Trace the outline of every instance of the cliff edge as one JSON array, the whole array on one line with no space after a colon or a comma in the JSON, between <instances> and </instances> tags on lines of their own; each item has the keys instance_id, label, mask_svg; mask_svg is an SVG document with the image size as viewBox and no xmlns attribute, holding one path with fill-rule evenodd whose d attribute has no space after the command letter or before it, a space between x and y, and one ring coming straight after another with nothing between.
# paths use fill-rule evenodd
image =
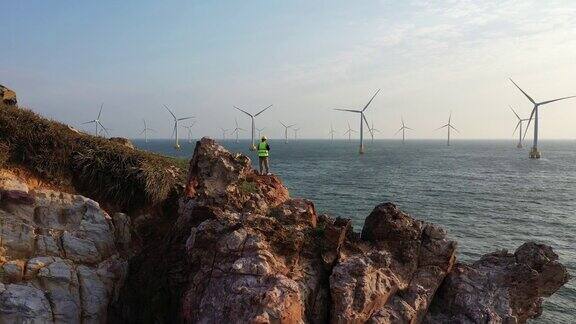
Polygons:
<instances>
[{"instance_id":1,"label":"cliff edge","mask_svg":"<svg viewBox=\"0 0 576 324\"><path fill-rule=\"evenodd\" d=\"M250 160L242 155L230 153L211 139L203 138L197 145L190 164L186 196L180 200L177 220L163 239L146 247L131 265L127 280L114 309L114 321L136 323L149 321L203 323L233 322L268 323L447 323L523 322L540 314L542 297L550 295L568 281L568 273L550 247L533 243L524 244L513 254L503 251L490 254L471 265L456 263L456 245L440 227L414 219L390 202L377 206L367 218L361 233L353 232L350 220L318 214L312 202L304 199L290 198L287 190L276 176L260 176L252 169Z\"/></svg>"}]
</instances>

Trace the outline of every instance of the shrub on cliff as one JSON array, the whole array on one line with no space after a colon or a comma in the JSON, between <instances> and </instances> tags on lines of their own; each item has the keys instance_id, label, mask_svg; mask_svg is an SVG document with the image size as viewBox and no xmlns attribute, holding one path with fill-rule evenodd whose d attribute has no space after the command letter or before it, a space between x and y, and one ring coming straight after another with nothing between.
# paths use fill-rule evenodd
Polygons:
<instances>
[{"instance_id":1,"label":"shrub on cliff","mask_svg":"<svg viewBox=\"0 0 576 324\"><path fill-rule=\"evenodd\" d=\"M141 208L144 204L155 204L164 200L175 190L180 191L179 183L183 183L185 172L177 162L172 159L144 151L129 149L122 145L102 138L80 133L63 124L43 118L29 110L6 105L0 103L0 143L4 143L0 150L0 163L3 159L12 164L25 166L47 180L58 184L71 186L84 195L121 209Z\"/></svg>"}]
</instances>

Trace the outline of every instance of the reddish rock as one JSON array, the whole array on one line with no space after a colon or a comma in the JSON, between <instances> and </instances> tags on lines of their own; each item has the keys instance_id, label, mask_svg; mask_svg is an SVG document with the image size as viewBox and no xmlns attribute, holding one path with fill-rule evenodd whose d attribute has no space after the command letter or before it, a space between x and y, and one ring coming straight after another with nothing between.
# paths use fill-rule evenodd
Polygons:
<instances>
[{"instance_id":1,"label":"reddish rock","mask_svg":"<svg viewBox=\"0 0 576 324\"><path fill-rule=\"evenodd\" d=\"M530 319L540 316L542 312L542 297L547 297L554 293L570 279L565 266L558 262L558 257L549 246L528 242L519 247L513 255L504 250L485 255L478 261L470 265L458 263L449 275L434 298L433 305L424 322L431 323L483 323L488 322L519 323L526 323Z\"/></svg>"}]
</instances>

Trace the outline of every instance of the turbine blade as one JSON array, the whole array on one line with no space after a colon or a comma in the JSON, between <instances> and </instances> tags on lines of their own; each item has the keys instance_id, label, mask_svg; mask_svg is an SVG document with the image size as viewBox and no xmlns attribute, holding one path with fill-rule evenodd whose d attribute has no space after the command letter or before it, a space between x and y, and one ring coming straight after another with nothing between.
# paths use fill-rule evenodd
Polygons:
<instances>
[{"instance_id":1,"label":"turbine blade","mask_svg":"<svg viewBox=\"0 0 576 324\"><path fill-rule=\"evenodd\" d=\"M242 112L246 114L251 117L253 117L252 114L251 114L244 110L236 106L233 106L233 107Z\"/></svg>"},{"instance_id":2,"label":"turbine blade","mask_svg":"<svg viewBox=\"0 0 576 324\"><path fill-rule=\"evenodd\" d=\"M440 130L441 129L449 126L449 124L447 124L445 125L440 127L434 130Z\"/></svg>"},{"instance_id":3,"label":"turbine blade","mask_svg":"<svg viewBox=\"0 0 576 324\"><path fill-rule=\"evenodd\" d=\"M543 102L542 102L537 105L543 105L553 102L567 99L576 97L576 96L568 96L570 97L565 97L552 100L550 100Z\"/></svg>"},{"instance_id":4,"label":"turbine blade","mask_svg":"<svg viewBox=\"0 0 576 324\"><path fill-rule=\"evenodd\" d=\"M517 130L519 127L522 121L520 119L516 125L516 127L515 127L512 135L514 135Z\"/></svg>"},{"instance_id":5,"label":"turbine blade","mask_svg":"<svg viewBox=\"0 0 576 324\"><path fill-rule=\"evenodd\" d=\"M396 131L394 135L396 135L405 128L401 127L397 132Z\"/></svg>"},{"instance_id":6,"label":"turbine blade","mask_svg":"<svg viewBox=\"0 0 576 324\"><path fill-rule=\"evenodd\" d=\"M450 125L448 126L457 132L460 133L459 130L454 127L455 126Z\"/></svg>"},{"instance_id":7,"label":"turbine blade","mask_svg":"<svg viewBox=\"0 0 576 324\"><path fill-rule=\"evenodd\" d=\"M174 113L165 105L163 105L170 113L176 121L176 119L177 119Z\"/></svg>"},{"instance_id":8,"label":"turbine blade","mask_svg":"<svg viewBox=\"0 0 576 324\"><path fill-rule=\"evenodd\" d=\"M405 127L405 129L411 130L415 130L409 127Z\"/></svg>"},{"instance_id":9,"label":"turbine blade","mask_svg":"<svg viewBox=\"0 0 576 324\"><path fill-rule=\"evenodd\" d=\"M362 110L363 113L368 107L376 96L380 91L380 89L378 89L375 94L374 94L370 100Z\"/></svg>"},{"instance_id":10,"label":"turbine blade","mask_svg":"<svg viewBox=\"0 0 576 324\"><path fill-rule=\"evenodd\" d=\"M526 135L530 124L535 112L536 108L537 107L534 107L531 113L530 117L526 126L524 135L523 136L523 141Z\"/></svg>"},{"instance_id":11,"label":"turbine blade","mask_svg":"<svg viewBox=\"0 0 576 324\"><path fill-rule=\"evenodd\" d=\"M99 121L97 123L99 124L106 133L106 134L110 136L110 133L109 133L107 128Z\"/></svg>"},{"instance_id":12,"label":"turbine blade","mask_svg":"<svg viewBox=\"0 0 576 324\"><path fill-rule=\"evenodd\" d=\"M91 121L86 122L80 124L82 125L96 122L96 120L93 120Z\"/></svg>"},{"instance_id":13,"label":"turbine blade","mask_svg":"<svg viewBox=\"0 0 576 324\"><path fill-rule=\"evenodd\" d=\"M369 124L364 114L362 113L361 112L361 116L364 122L365 122L368 129L371 134L373 134L371 129L370 128Z\"/></svg>"},{"instance_id":14,"label":"turbine blade","mask_svg":"<svg viewBox=\"0 0 576 324\"><path fill-rule=\"evenodd\" d=\"M339 111L352 112L356 113L360 113L363 111L358 110L344 109L333 109Z\"/></svg>"},{"instance_id":15,"label":"turbine blade","mask_svg":"<svg viewBox=\"0 0 576 324\"><path fill-rule=\"evenodd\" d=\"M103 107L103 103L102 102L98 116L98 118L96 119L100 119Z\"/></svg>"},{"instance_id":16,"label":"turbine blade","mask_svg":"<svg viewBox=\"0 0 576 324\"><path fill-rule=\"evenodd\" d=\"M536 105L537 103L525 92L510 78L508 79L525 95L532 103Z\"/></svg>"},{"instance_id":17,"label":"turbine blade","mask_svg":"<svg viewBox=\"0 0 576 324\"><path fill-rule=\"evenodd\" d=\"M268 109L274 105L270 105L260 111L256 114L253 116L255 117L261 114Z\"/></svg>"},{"instance_id":18,"label":"turbine blade","mask_svg":"<svg viewBox=\"0 0 576 324\"><path fill-rule=\"evenodd\" d=\"M181 121L191 119L196 117L192 116L190 117L180 118L176 120Z\"/></svg>"},{"instance_id":19,"label":"turbine blade","mask_svg":"<svg viewBox=\"0 0 576 324\"><path fill-rule=\"evenodd\" d=\"M510 108L519 120L522 119L520 117L512 107L512 106L509 105Z\"/></svg>"}]
</instances>

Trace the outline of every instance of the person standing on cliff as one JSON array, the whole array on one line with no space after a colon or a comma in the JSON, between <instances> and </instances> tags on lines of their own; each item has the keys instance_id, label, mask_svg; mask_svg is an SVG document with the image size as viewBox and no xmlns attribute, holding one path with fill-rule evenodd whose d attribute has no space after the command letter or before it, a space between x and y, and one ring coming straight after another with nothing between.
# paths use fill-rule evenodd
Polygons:
<instances>
[{"instance_id":1,"label":"person standing on cliff","mask_svg":"<svg viewBox=\"0 0 576 324\"><path fill-rule=\"evenodd\" d=\"M258 145L259 168L261 175L266 174L266 175L270 175L269 168L269 155L270 147L267 141L267 137L266 136L262 136L260 143ZM264 168L266 171L266 173L264 173Z\"/></svg>"}]
</instances>

